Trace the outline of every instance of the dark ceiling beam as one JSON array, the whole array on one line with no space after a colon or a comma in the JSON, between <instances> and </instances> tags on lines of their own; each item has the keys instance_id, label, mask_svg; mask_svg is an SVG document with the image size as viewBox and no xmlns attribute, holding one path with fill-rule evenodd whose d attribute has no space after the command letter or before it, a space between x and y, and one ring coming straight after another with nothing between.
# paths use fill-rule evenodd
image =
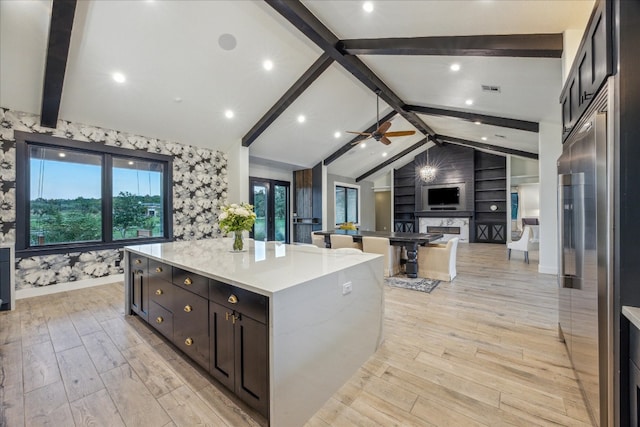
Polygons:
<instances>
[{"instance_id":1,"label":"dark ceiling beam","mask_svg":"<svg viewBox=\"0 0 640 427\"><path fill-rule=\"evenodd\" d=\"M414 151L429 142L430 138L426 137L399 153L382 163L370 170L361 175L354 180L358 182L377 172L382 169Z\"/></svg>"},{"instance_id":2,"label":"dark ceiling beam","mask_svg":"<svg viewBox=\"0 0 640 427\"><path fill-rule=\"evenodd\" d=\"M343 146L326 158L324 159L323 164L327 166L334 161L355 147L359 141L366 139L364 136L358 135L345 144ZM379 123L383 123L394 117L397 113L396 111L392 111L380 119ZM361 132L368 133L372 133L376 130L378 126L378 122L377 122Z\"/></svg>"},{"instance_id":3,"label":"dark ceiling beam","mask_svg":"<svg viewBox=\"0 0 640 427\"><path fill-rule=\"evenodd\" d=\"M432 115L458 118L473 122L479 122L482 124L497 126L507 128L532 132L537 133L539 132L539 123L535 122L513 119L468 112L437 108L412 105L406 105L406 108L417 113Z\"/></svg>"},{"instance_id":4,"label":"dark ceiling beam","mask_svg":"<svg viewBox=\"0 0 640 427\"><path fill-rule=\"evenodd\" d=\"M515 34L509 35L446 36L430 37L367 39L359 39L341 40L337 46L344 53L351 55L428 55L451 56L524 57L551 58L561 58L563 50L563 34Z\"/></svg>"},{"instance_id":5,"label":"dark ceiling beam","mask_svg":"<svg viewBox=\"0 0 640 427\"><path fill-rule=\"evenodd\" d=\"M517 150L485 143L479 142L453 137L441 135L437 137L446 143L450 143L469 147L483 149L495 152L533 159L538 159L538 154L526 151Z\"/></svg>"},{"instance_id":6,"label":"dark ceiling beam","mask_svg":"<svg viewBox=\"0 0 640 427\"><path fill-rule=\"evenodd\" d=\"M242 139L242 146L247 147L251 145L290 105L334 62L335 61L324 52L287 91L249 131Z\"/></svg>"},{"instance_id":7,"label":"dark ceiling beam","mask_svg":"<svg viewBox=\"0 0 640 427\"><path fill-rule=\"evenodd\" d=\"M52 7L44 76L40 125L43 127L56 128L61 101L63 86L76 6L76 0L53 0Z\"/></svg>"},{"instance_id":8,"label":"dark ceiling beam","mask_svg":"<svg viewBox=\"0 0 640 427\"><path fill-rule=\"evenodd\" d=\"M267 3L342 66L369 89L379 94L383 100L422 133L426 135L433 135L436 133L414 113L406 110L404 102L357 57L343 54L337 47L339 39L298 0L265 0Z\"/></svg>"}]
</instances>

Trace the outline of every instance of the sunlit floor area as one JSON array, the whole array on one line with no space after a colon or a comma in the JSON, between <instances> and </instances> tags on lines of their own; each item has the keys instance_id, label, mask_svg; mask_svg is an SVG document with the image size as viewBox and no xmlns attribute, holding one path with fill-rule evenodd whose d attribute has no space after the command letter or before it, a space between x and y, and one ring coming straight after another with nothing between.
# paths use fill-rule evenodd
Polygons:
<instances>
[{"instance_id":1,"label":"sunlit floor area","mask_svg":"<svg viewBox=\"0 0 640 427\"><path fill-rule=\"evenodd\" d=\"M530 253L530 264L524 263L522 253L514 253L508 262L505 245L479 244L460 244L458 248L458 276L452 283L442 282L431 294L396 288L386 288L385 342L377 352L309 421L307 426L481 426L592 425L565 350L557 335L557 294L555 276L537 274L538 253ZM103 286L17 301L17 311L0 313L0 424L8 426L72 425L136 426L232 426L265 425L265 421L238 401L136 317L124 316L122 282Z\"/></svg>"}]
</instances>

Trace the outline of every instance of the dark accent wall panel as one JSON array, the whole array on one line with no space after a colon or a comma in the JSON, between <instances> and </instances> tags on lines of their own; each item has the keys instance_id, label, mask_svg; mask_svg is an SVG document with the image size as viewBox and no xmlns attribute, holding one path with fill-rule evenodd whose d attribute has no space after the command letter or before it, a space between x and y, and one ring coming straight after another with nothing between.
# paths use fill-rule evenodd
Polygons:
<instances>
[{"instance_id":1,"label":"dark accent wall panel","mask_svg":"<svg viewBox=\"0 0 640 427\"><path fill-rule=\"evenodd\" d=\"M423 153L419 154L414 161L415 175L419 177L419 172L422 167L429 164L438 168L435 180L429 183L422 182L419 178L415 180L415 201L416 211L421 211L423 206L422 197L422 185L433 185L465 183L465 197L464 206L459 210L469 211L473 211L474 198L474 149L456 145L447 144L442 146L433 146Z\"/></svg>"},{"instance_id":2,"label":"dark accent wall panel","mask_svg":"<svg viewBox=\"0 0 640 427\"><path fill-rule=\"evenodd\" d=\"M311 243L311 232L322 229L322 162L310 169L299 170L293 172L293 205L294 209L293 228L293 242L306 243Z\"/></svg>"}]
</instances>

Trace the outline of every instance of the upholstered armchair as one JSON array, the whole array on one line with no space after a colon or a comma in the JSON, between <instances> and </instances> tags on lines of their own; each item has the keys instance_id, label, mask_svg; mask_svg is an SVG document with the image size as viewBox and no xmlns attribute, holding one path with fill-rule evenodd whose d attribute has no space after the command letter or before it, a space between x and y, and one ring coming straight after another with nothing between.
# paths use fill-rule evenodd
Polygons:
<instances>
[{"instance_id":1,"label":"upholstered armchair","mask_svg":"<svg viewBox=\"0 0 640 427\"><path fill-rule=\"evenodd\" d=\"M508 259L510 259L512 249L513 250L518 250L524 252L524 258L525 262L529 263L529 255L528 253L532 243L533 231L530 225L525 225L523 232L519 240L511 242L507 244L508 254Z\"/></svg>"},{"instance_id":2,"label":"upholstered armchair","mask_svg":"<svg viewBox=\"0 0 640 427\"><path fill-rule=\"evenodd\" d=\"M426 246L420 246L418 249L418 276L421 277L445 281L452 281L457 275L456 267L457 247L460 238L452 238L447 243L437 244L430 244Z\"/></svg>"},{"instance_id":3,"label":"upholstered armchair","mask_svg":"<svg viewBox=\"0 0 640 427\"><path fill-rule=\"evenodd\" d=\"M384 276L386 277L393 276L400 272L400 263L401 247L390 245L389 238L363 236L362 240L363 250L365 252L384 255Z\"/></svg>"},{"instance_id":4,"label":"upholstered armchair","mask_svg":"<svg viewBox=\"0 0 640 427\"><path fill-rule=\"evenodd\" d=\"M362 250L362 244L354 242L353 237L349 235L345 235L331 234L330 237L331 247L332 249L345 248L354 248Z\"/></svg>"}]
</instances>

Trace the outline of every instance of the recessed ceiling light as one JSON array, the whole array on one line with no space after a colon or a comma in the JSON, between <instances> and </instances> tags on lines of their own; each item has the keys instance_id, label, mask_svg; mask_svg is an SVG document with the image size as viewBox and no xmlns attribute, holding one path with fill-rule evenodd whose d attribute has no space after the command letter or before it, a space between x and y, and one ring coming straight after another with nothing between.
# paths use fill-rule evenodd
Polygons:
<instances>
[{"instance_id":1,"label":"recessed ceiling light","mask_svg":"<svg viewBox=\"0 0 640 427\"><path fill-rule=\"evenodd\" d=\"M59 157L63 158L67 156L66 155L65 153L59 153L59 155L58 153Z\"/></svg>"},{"instance_id":2,"label":"recessed ceiling light","mask_svg":"<svg viewBox=\"0 0 640 427\"><path fill-rule=\"evenodd\" d=\"M306 121L306 117L304 115L300 115L297 117L297 121L300 123L304 123Z\"/></svg>"},{"instance_id":3,"label":"recessed ceiling light","mask_svg":"<svg viewBox=\"0 0 640 427\"><path fill-rule=\"evenodd\" d=\"M465 102L465 104L470 106L471 105L473 104L473 100L471 99L467 99Z\"/></svg>"},{"instance_id":4,"label":"recessed ceiling light","mask_svg":"<svg viewBox=\"0 0 640 427\"><path fill-rule=\"evenodd\" d=\"M175 97L174 100L174 102L179 103L183 102L182 101L182 98L180 97Z\"/></svg>"},{"instance_id":5,"label":"recessed ceiling light","mask_svg":"<svg viewBox=\"0 0 640 427\"><path fill-rule=\"evenodd\" d=\"M366 143L364 142L363 141L360 145L360 146L362 149L366 148Z\"/></svg>"},{"instance_id":6,"label":"recessed ceiling light","mask_svg":"<svg viewBox=\"0 0 640 427\"><path fill-rule=\"evenodd\" d=\"M383 152L382 155L382 157L386 157L387 156L387 152Z\"/></svg>"},{"instance_id":7,"label":"recessed ceiling light","mask_svg":"<svg viewBox=\"0 0 640 427\"><path fill-rule=\"evenodd\" d=\"M272 70L274 65L272 61L270 60L267 60L263 61L263 68L268 71Z\"/></svg>"},{"instance_id":8,"label":"recessed ceiling light","mask_svg":"<svg viewBox=\"0 0 640 427\"><path fill-rule=\"evenodd\" d=\"M481 123L482 122L478 121L473 122L477 125L481 125Z\"/></svg>"},{"instance_id":9,"label":"recessed ceiling light","mask_svg":"<svg viewBox=\"0 0 640 427\"><path fill-rule=\"evenodd\" d=\"M133 161L129 161L128 164L129 165L134 165L134 162Z\"/></svg>"},{"instance_id":10,"label":"recessed ceiling light","mask_svg":"<svg viewBox=\"0 0 640 427\"><path fill-rule=\"evenodd\" d=\"M126 79L125 75L119 72L116 72L112 74L112 79L118 83L123 83L127 80Z\"/></svg>"},{"instance_id":11,"label":"recessed ceiling light","mask_svg":"<svg viewBox=\"0 0 640 427\"><path fill-rule=\"evenodd\" d=\"M237 42L236 37L231 34L226 33L221 35L220 34L218 41L219 46L224 50L229 51L235 49Z\"/></svg>"},{"instance_id":12,"label":"recessed ceiling light","mask_svg":"<svg viewBox=\"0 0 640 427\"><path fill-rule=\"evenodd\" d=\"M481 137L482 142L483 141L487 141L488 138L486 137Z\"/></svg>"},{"instance_id":13,"label":"recessed ceiling light","mask_svg":"<svg viewBox=\"0 0 640 427\"><path fill-rule=\"evenodd\" d=\"M337 131L334 133L334 137L336 138L340 138L341 136L341 132Z\"/></svg>"},{"instance_id":14,"label":"recessed ceiling light","mask_svg":"<svg viewBox=\"0 0 640 427\"><path fill-rule=\"evenodd\" d=\"M224 113L226 118L230 119L234 117L234 112L231 110L226 110Z\"/></svg>"},{"instance_id":15,"label":"recessed ceiling light","mask_svg":"<svg viewBox=\"0 0 640 427\"><path fill-rule=\"evenodd\" d=\"M373 2L369 1L365 1L362 6L362 7L365 12L370 13L374 10L374 7Z\"/></svg>"},{"instance_id":16,"label":"recessed ceiling light","mask_svg":"<svg viewBox=\"0 0 640 427\"><path fill-rule=\"evenodd\" d=\"M460 64L455 63L450 66L450 70L456 72L460 70Z\"/></svg>"}]
</instances>

